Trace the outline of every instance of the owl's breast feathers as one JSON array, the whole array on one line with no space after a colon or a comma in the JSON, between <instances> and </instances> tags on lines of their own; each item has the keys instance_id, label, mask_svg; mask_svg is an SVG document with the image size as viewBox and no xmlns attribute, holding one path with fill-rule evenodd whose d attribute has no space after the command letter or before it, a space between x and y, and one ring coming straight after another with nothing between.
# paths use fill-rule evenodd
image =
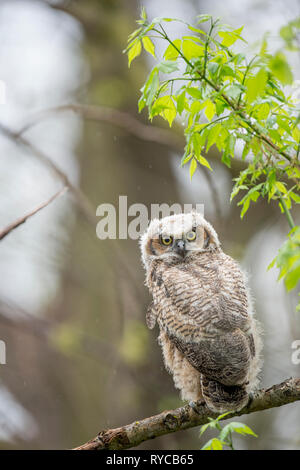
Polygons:
<instances>
[{"instance_id":1,"label":"owl's breast feathers","mask_svg":"<svg viewBox=\"0 0 300 470\"><path fill-rule=\"evenodd\" d=\"M187 258L185 262L168 264L161 260L155 260L149 273L147 283L153 296L153 304L151 322L152 327L154 317L173 343L196 369L210 377L217 379L221 374L223 378L222 383L242 383L245 377L240 375L242 362L245 366L254 354L250 328L248 297L243 276L236 262L220 250L213 252L203 253Z\"/></svg>"}]
</instances>

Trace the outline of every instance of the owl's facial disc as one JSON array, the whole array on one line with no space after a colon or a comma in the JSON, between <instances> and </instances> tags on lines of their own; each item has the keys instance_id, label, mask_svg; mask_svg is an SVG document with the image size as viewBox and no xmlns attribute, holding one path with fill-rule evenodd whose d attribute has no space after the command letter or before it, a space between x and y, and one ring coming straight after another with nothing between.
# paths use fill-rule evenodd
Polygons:
<instances>
[{"instance_id":1,"label":"owl's facial disc","mask_svg":"<svg viewBox=\"0 0 300 470\"><path fill-rule=\"evenodd\" d=\"M196 251L204 250L209 244L209 236L206 230L203 227L199 226L197 227L193 227L185 233L177 234L173 236L168 234L160 234L158 239L155 240L152 246L155 250L154 250L156 255L172 256L181 259Z\"/></svg>"},{"instance_id":2,"label":"owl's facial disc","mask_svg":"<svg viewBox=\"0 0 300 470\"><path fill-rule=\"evenodd\" d=\"M218 237L214 229L204 218L201 214L194 212L186 214L177 214L159 219L153 219L150 224L147 230L141 239L141 249L143 262L147 270L152 260L158 258L171 263L181 262L187 260L191 257L201 255L203 252L216 250L220 248Z\"/></svg>"}]
</instances>

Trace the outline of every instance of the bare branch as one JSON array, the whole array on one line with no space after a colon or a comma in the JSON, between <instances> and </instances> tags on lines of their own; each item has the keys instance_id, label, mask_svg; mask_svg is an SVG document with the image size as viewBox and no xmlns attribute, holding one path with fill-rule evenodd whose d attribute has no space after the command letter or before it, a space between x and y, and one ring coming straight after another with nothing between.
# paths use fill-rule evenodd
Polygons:
<instances>
[{"instance_id":1,"label":"bare branch","mask_svg":"<svg viewBox=\"0 0 300 470\"><path fill-rule=\"evenodd\" d=\"M66 186L60 190L52 196L47 200L25 215L19 218L5 228L1 230L0 231L0 240L4 239L6 236L22 224L24 224L28 219L41 210L47 206L53 201L57 198L65 193L68 188Z\"/></svg>"},{"instance_id":2,"label":"bare branch","mask_svg":"<svg viewBox=\"0 0 300 470\"><path fill-rule=\"evenodd\" d=\"M39 123L41 119L44 119L53 113L69 111L72 111L80 115L84 119L97 122L105 122L121 128L130 134L140 139L147 141L156 143L167 146L178 152L182 153L184 145L184 138L173 131L161 128L157 126L143 124L133 116L127 112L121 111L107 107L78 104L68 104L48 109L38 113L15 134L20 136L28 130ZM207 181L215 208L216 216L218 220L222 221L222 211L217 189L212 178L204 166L198 169L204 174Z\"/></svg>"},{"instance_id":3,"label":"bare branch","mask_svg":"<svg viewBox=\"0 0 300 470\"><path fill-rule=\"evenodd\" d=\"M67 104L46 110L36 114L31 121L30 121L21 128L17 134L21 135L26 131L38 123L40 119L47 118L50 114L59 112L72 111L78 114L86 120L105 122L112 124L123 129L130 134L142 140L153 142L167 146L181 152L184 146L184 139L173 131L155 126L144 124L129 113L112 108L100 106L77 104Z\"/></svg>"},{"instance_id":4,"label":"bare branch","mask_svg":"<svg viewBox=\"0 0 300 470\"><path fill-rule=\"evenodd\" d=\"M103 449L118 450L132 448L147 440L160 436L182 430L202 425L208 422L210 418L216 418L218 415L209 410L203 402L200 402L196 412L188 405L182 407L177 409L163 412L159 414L118 428L101 431L95 438L73 450L99 450ZM279 384L275 385L268 389L263 389L258 391L249 402L248 405L238 412L233 412L230 417L238 416L285 405L300 400L300 378L291 378ZM229 419L227 415L225 419Z\"/></svg>"},{"instance_id":5,"label":"bare branch","mask_svg":"<svg viewBox=\"0 0 300 470\"><path fill-rule=\"evenodd\" d=\"M28 150L37 158L43 163L50 168L62 183L67 186L76 201L77 205L88 221L94 224L97 222L97 217L96 219L95 213L89 201L82 191L71 183L68 177L47 155L32 144L29 140L22 136L19 132L15 132L10 129L1 123L0 124L0 132L5 136L17 144L20 145Z\"/></svg>"}]
</instances>

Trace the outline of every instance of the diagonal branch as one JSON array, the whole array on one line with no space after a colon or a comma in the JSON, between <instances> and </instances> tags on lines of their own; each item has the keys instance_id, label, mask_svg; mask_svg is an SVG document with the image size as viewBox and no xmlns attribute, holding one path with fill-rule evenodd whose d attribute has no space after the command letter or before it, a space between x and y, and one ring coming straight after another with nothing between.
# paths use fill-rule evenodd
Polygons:
<instances>
[{"instance_id":1,"label":"diagonal branch","mask_svg":"<svg viewBox=\"0 0 300 470\"><path fill-rule=\"evenodd\" d=\"M0 231L0 240L4 239L7 235L22 224L24 224L28 219L47 206L53 201L57 198L62 195L66 192L68 188L65 186L46 201L41 204L31 211L23 216L19 218Z\"/></svg>"},{"instance_id":2,"label":"diagonal branch","mask_svg":"<svg viewBox=\"0 0 300 470\"><path fill-rule=\"evenodd\" d=\"M15 132L0 122L0 133L12 141L16 144L28 150L34 157L38 159L52 171L56 176L70 191L77 205L87 220L93 224L97 223L97 219L94 214L94 210L91 204L81 189L73 185L66 174L52 161L50 157L40 150L27 139L19 132Z\"/></svg>"},{"instance_id":3,"label":"diagonal branch","mask_svg":"<svg viewBox=\"0 0 300 470\"><path fill-rule=\"evenodd\" d=\"M196 412L188 405L182 407L177 409L163 412L159 414L118 428L101 431L95 438L73 450L100 450L104 449L115 450L127 449L137 446L143 442L163 435L190 428L205 424L209 421L209 418L216 418L218 415L214 413L202 402L198 404L198 412ZM262 389L255 393L248 405L238 412L233 412L230 417L238 416L285 405L300 400L300 378L290 378L279 384L275 385L268 389Z\"/></svg>"}]
</instances>

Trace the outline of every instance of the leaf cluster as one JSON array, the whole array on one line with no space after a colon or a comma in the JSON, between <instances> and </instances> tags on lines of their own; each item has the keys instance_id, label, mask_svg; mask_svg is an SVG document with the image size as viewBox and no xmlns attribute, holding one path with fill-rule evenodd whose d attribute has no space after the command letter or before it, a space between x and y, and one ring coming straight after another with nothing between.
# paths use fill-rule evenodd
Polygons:
<instances>
[{"instance_id":1,"label":"leaf cluster","mask_svg":"<svg viewBox=\"0 0 300 470\"><path fill-rule=\"evenodd\" d=\"M230 411L219 416L215 419L209 418L209 422L204 425L200 427L200 436L209 428L219 430L219 436L211 439L203 446L201 450L223 450L224 446L234 450L232 437L233 433L236 433L244 436L247 435L258 436L248 426L243 423L239 422L231 422L222 428L220 424L220 420L229 415L230 415Z\"/></svg>"},{"instance_id":2,"label":"leaf cluster","mask_svg":"<svg viewBox=\"0 0 300 470\"><path fill-rule=\"evenodd\" d=\"M256 203L260 197L278 204L280 211L286 215L291 228L295 227L290 211L294 204L300 204L300 163L300 110L292 92L293 75L284 50L299 50L297 43L300 27L300 19L294 20L279 30L284 46L273 55L268 52L267 36L263 38L259 52L249 60L237 45L246 42L242 35L243 27L233 29L208 15L199 15L195 26L174 18L156 18L149 22L146 13L143 9L138 29L129 36L127 50L129 66L143 48L155 58L155 63L142 88L138 105L140 111L147 107L150 120L159 115L171 126L176 116L184 121L186 143L181 165L189 165L190 179L200 165L212 170L207 153L213 145L221 153L221 161L229 168L238 150L246 167L235 180L230 200L238 196L242 219L252 203ZM186 35L171 39L164 26L172 21L179 21L186 26ZM166 44L162 58L156 58L155 42L158 38ZM300 278L298 269L292 283L289 278L285 279L287 286L296 285ZM285 268L280 271L280 277L285 278L289 270ZM280 253L276 266L283 266Z\"/></svg>"}]
</instances>

